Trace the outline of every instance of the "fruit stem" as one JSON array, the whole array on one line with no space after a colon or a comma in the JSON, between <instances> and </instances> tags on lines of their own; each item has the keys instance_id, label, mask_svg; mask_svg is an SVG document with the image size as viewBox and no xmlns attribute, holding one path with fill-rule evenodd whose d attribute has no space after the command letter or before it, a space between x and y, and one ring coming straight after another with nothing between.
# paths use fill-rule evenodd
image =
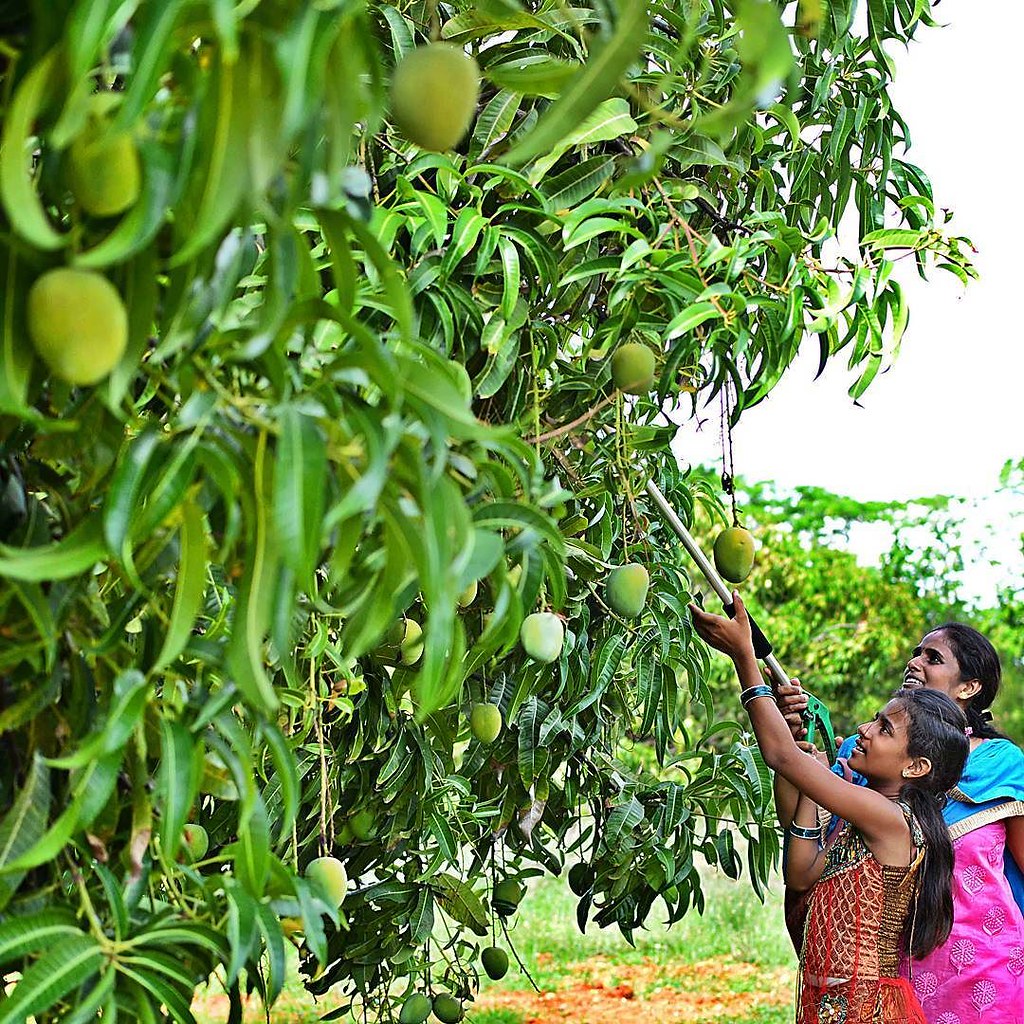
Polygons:
<instances>
[{"instance_id":1,"label":"fruit stem","mask_svg":"<svg viewBox=\"0 0 1024 1024\"><path fill-rule=\"evenodd\" d=\"M527 444L536 445L554 439L570 432L587 421L614 401L618 392L612 392L585 413L568 423L547 432L526 439ZM539 430L539 421L534 428Z\"/></svg>"},{"instance_id":2,"label":"fruit stem","mask_svg":"<svg viewBox=\"0 0 1024 1024\"><path fill-rule=\"evenodd\" d=\"M509 933L507 925L504 919L501 919L501 926L505 939L517 962L522 972L526 977L536 992L540 993L539 987L521 958Z\"/></svg>"}]
</instances>

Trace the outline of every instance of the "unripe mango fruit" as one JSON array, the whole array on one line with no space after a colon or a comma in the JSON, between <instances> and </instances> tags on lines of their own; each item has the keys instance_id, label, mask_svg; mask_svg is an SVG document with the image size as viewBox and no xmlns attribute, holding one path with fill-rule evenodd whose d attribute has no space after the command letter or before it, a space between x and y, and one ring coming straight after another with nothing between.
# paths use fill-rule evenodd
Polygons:
<instances>
[{"instance_id":1,"label":"unripe mango fruit","mask_svg":"<svg viewBox=\"0 0 1024 1024\"><path fill-rule=\"evenodd\" d=\"M507 974L509 963L509 958L507 952L497 946L490 946L483 949L480 957L481 963L488 977L493 980L499 980Z\"/></svg>"},{"instance_id":2,"label":"unripe mango fruit","mask_svg":"<svg viewBox=\"0 0 1024 1024\"><path fill-rule=\"evenodd\" d=\"M350 818L348 823L355 838L361 841L366 841L372 838L376 831L376 819L373 811L369 808L364 807L358 811Z\"/></svg>"},{"instance_id":3,"label":"unripe mango fruit","mask_svg":"<svg viewBox=\"0 0 1024 1024\"><path fill-rule=\"evenodd\" d=\"M613 383L617 389L630 394L644 394L650 391L653 384L655 373L655 354L649 347L641 343L633 342L622 345L611 356L611 370Z\"/></svg>"},{"instance_id":4,"label":"unripe mango fruit","mask_svg":"<svg viewBox=\"0 0 1024 1024\"><path fill-rule=\"evenodd\" d=\"M72 142L68 154L68 184L78 204L91 216L110 217L124 212L135 204L141 191L141 164L135 139L127 132L110 132L108 114L113 93L100 93L92 97L91 111L86 125Z\"/></svg>"},{"instance_id":5,"label":"unripe mango fruit","mask_svg":"<svg viewBox=\"0 0 1024 1024\"><path fill-rule=\"evenodd\" d=\"M638 616L645 607L650 580L648 570L642 565L635 562L614 568L609 574L606 584L605 598L609 607L618 614L624 617L631 618Z\"/></svg>"},{"instance_id":6,"label":"unripe mango fruit","mask_svg":"<svg viewBox=\"0 0 1024 1024\"><path fill-rule=\"evenodd\" d=\"M482 702L474 704L470 716L470 726L472 734L480 743L491 744L499 735L502 727L502 718L500 709L497 705Z\"/></svg>"},{"instance_id":7,"label":"unripe mango fruit","mask_svg":"<svg viewBox=\"0 0 1024 1024\"><path fill-rule=\"evenodd\" d=\"M476 61L459 47L446 43L432 43L415 48L403 58L394 70L391 89L391 110L395 123L409 141L425 149L441 152L452 148L463 138L475 113L480 85L480 72Z\"/></svg>"},{"instance_id":8,"label":"unripe mango fruit","mask_svg":"<svg viewBox=\"0 0 1024 1024\"><path fill-rule=\"evenodd\" d=\"M409 619L405 621L403 634L400 646L400 654L402 663L408 666L416 663L421 657L423 652L422 627L415 620Z\"/></svg>"},{"instance_id":9,"label":"unripe mango fruit","mask_svg":"<svg viewBox=\"0 0 1024 1024\"><path fill-rule=\"evenodd\" d=\"M520 636L521 644L525 652L535 660L546 663L554 662L559 658L564 641L564 626L557 616L549 612L538 612L527 616L522 625Z\"/></svg>"},{"instance_id":10,"label":"unripe mango fruit","mask_svg":"<svg viewBox=\"0 0 1024 1024\"><path fill-rule=\"evenodd\" d=\"M713 552L715 565L720 575L729 582L740 583L748 576L752 568L754 559L754 543L752 535L742 527L730 527L720 532L714 543Z\"/></svg>"},{"instance_id":11,"label":"unripe mango fruit","mask_svg":"<svg viewBox=\"0 0 1024 1024\"><path fill-rule=\"evenodd\" d=\"M578 862L570 868L567 878L570 890L577 896L583 896L593 885L595 877L594 870L584 862Z\"/></svg>"},{"instance_id":12,"label":"unripe mango fruit","mask_svg":"<svg viewBox=\"0 0 1024 1024\"><path fill-rule=\"evenodd\" d=\"M340 907L347 893L348 881L346 870L341 861L334 857L326 856L311 861L305 870L305 876L320 892L327 903Z\"/></svg>"},{"instance_id":13,"label":"unripe mango fruit","mask_svg":"<svg viewBox=\"0 0 1024 1024\"><path fill-rule=\"evenodd\" d=\"M464 1013L462 1005L455 997L448 993L442 993L434 997L432 1009L435 1017L444 1024L457 1024L462 1020Z\"/></svg>"},{"instance_id":14,"label":"unripe mango fruit","mask_svg":"<svg viewBox=\"0 0 1024 1024\"><path fill-rule=\"evenodd\" d=\"M492 904L496 913L504 917L511 915L517 908L525 893L525 889L515 878L504 878L495 883L492 893Z\"/></svg>"},{"instance_id":15,"label":"unripe mango fruit","mask_svg":"<svg viewBox=\"0 0 1024 1024\"><path fill-rule=\"evenodd\" d=\"M182 841L183 850L188 860L193 861L201 860L207 854L209 847L208 833L203 826L195 823L188 823L183 827Z\"/></svg>"},{"instance_id":16,"label":"unripe mango fruit","mask_svg":"<svg viewBox=\"0 0 1024 1024\"><path fill-rule=\"evenodd\" d=\"M37 352L55 376L73 385L91 385L106 377L122 358L128 342L128 323L126 309L116 289L106 277L96 271L72 268L56 268L43 273L29 289L27 301L27 325L29 335Z\"/></svg>"},{"instance_id":17,"label":"unripe mango fruit","mask_svg":"<svg viewBox=\"0 0 1024 1024\"><path fill-rule=\"evenodd\" d=\"M399 1017L399 1024L422 1024L430 1014L432 1009L431 999L423 993L413 993L403 1003Z\"/></svg>"}]
</instances>

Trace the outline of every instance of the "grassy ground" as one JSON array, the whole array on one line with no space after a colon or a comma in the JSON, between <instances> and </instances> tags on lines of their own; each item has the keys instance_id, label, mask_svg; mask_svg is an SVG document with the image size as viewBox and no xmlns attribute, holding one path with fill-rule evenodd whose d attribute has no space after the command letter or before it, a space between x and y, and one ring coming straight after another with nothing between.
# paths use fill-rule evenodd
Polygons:
<instances>
[{"instance_id":1,"label":"grassy ground","mask_svg":"<svg viewBox=\"0 0 1024 1024\"><path fill-rule=\"evenodd\" d=\"M702 917L694 913L669 929L660 924L656 913L649 929L636 934L633 948L614 930L591 927L581 936L575 922L575 901L563 879L539 879L525 900L510 937L542 994L537 994L515 963L503 982L487 982L466 1018L468 1024L621 1024L625 1018L632 1024L787 1024L793 1019L792 1000L795 959L782 924L781 893L775 892L761 905L747 885L712 876L707 883L707 909ZM337 1004L329 998L314 1004L293 973L284 995L271 1011L273 1024L311 1024ZM222 1024L226 1019L226 1000L207 994L195 1006L198 1024ZM262 1008L254 1003L247 1008L245 1022L264 1020Z\"/></svg>"}]
</instances>

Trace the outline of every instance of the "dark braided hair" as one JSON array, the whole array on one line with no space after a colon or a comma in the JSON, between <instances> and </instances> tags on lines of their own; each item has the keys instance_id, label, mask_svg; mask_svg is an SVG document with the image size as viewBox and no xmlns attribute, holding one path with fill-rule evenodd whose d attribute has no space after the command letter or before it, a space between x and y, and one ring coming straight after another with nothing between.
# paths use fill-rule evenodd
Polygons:
<instances>
[{"instance_id":1,"label":"dark braided hair","mask_svg":"<svg viewBox=\"0 0 1024 1024\"><path fill-rule=\"evenodd\" d=\"M991 715L988 710L998 693L1001 682L1001 666L999 657L994 647L982 633L965 624L953 621L945 623L930 630L928 634L942 634L948 643L957 661L962 682L977 679L981 685L980 691L966 704L967 725L972 729L972 735L984 738L1006 738L992 725Z\"/></svg>"},{"instance_id":2,"label":"dark braided hair","mask_svg":"<svg viewBox=\"0 0 1024 1024\"><path fill-rule=\"evenodd\" d=\"M914 958L921 958L946 941L952 928L954 913L952 887L954 852L948 829L942 814L947 792L957 784L963 772L969 751L965 716L956 701L940 691L923 688L898 689L893 698L907 711L907 752L909 757L925 757L931 762L931 770L926 776L909 780L901 788L899 798L910 808L924 835L926 853L920 872L916 895L917 907L909 914L903 930L903 947ZM919 907L924 913L914 913Z\"/></svg>"}]
</instances>

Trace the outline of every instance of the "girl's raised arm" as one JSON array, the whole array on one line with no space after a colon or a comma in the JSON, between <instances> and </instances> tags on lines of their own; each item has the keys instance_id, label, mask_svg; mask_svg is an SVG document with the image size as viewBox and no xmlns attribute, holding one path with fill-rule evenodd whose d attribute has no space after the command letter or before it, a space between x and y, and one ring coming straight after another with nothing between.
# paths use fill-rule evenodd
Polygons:
<instances>
[{"instance_id":1,"label":"girl's raised arm","mask_svg":"<svg viewBox=\"0 0 1024 1024\"><path fill-rule=\"evenodd\" d=\"M909 835L901 808L886 796L867 787L853 785L838 777L816 759L799 748L774 700L770 687L764 685L753 648L748 617L738 593L734 592L735 618L731 619L708 613L691 603L690 610L696 631L709 644L732 658L743 691L741 699L746 707L765 763L811 800L857 827L870 847L885 860L884 851L874 849L878 841L902 839Z\"/></svg>"}]
</instances>

